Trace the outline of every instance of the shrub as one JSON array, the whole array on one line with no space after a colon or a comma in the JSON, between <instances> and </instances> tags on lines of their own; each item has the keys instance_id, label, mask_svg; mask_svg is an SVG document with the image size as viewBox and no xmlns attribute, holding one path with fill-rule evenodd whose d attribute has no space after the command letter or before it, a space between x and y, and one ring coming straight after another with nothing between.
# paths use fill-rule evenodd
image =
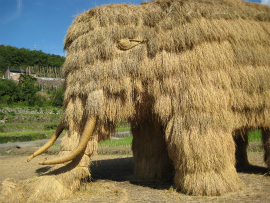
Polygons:
<instances>
[{"instance_id":1,"label":"shrub","mask_svg":"<svg viewBox=\"0 0 270 203\"><path fill-rule=\"evenodd\" d=\"M15 112L13 111L7 113L10 115L15 116Z\"/></svg>"},{"instance_id":2,"label":"shrub","mask_svg":"<svg viewBox=\"0 0 270 203\"><path fill-rule=\"evenodd\" d=\"M19 82L18 86L20 90L20 95L19 93L20 99L20 100L27 101L29 106L33 106L35 105L36 95L38 88L35 86L35 82L37 79L30 75L22 74L21 73L19 80Z\"/></svg>"},{"instance_id":3,"label":"shrub","mask_svg":"<svg viewBox=\"0 0 270 203\"><path fill-rule=\"evenodd\" d=\"M51 105L54 106L58 107L63 106L64 98L64 88L60 88L56 89L56 90L52 92Z\"/></svg>"},{"instance_id":4,"label":"shrub","mask_svg":"<svg viewBox=\"0 0 270 203\"><path fill-rule=\"evenodd\" d=\"M4 127L5 126L0 126L0 133L1 133L5 132Z\"/></svg>"},{"instance_id":5,"label":"shrub","mask_svg":"<svg viewBox=\"0 0 270 203\"><path fill-rule=\"evenodd\" d=\"M14 102L19 101L19 90L17 85L14 81L5 79L1 79L0 82L0 103L8 104Z\"/></svg>"},{"instance_id":6,"label":"shrub","mask_svg":"<svg viewBox=\"0 0 270 203\"><path fill-rule=\"evenodd\" d=\"M5 114L6 113L0 112L0 119L2 120L4 118Z\"/></svg>"},{"instance_id":7,"label":"shrub","mask_svg":"<svg viewBox=\"0 0 270 203\"><path fill-rule=\"evenodd\" d=\"M47 124L49 125L44 125L44 130L52 130L56 129L58 125L56 124L49 124L51 125Z\"/></svg>"},{"instance_id":8,"label":"shrub","mask_svg":"<svg viewBox=\"0 0 270 203\"><path fill-rule=\"evenodd\" d=\"M43 97L39 95L36 95L36 100L35 105L39 106L40 107L44 107L46 102L46 98Z\"/></svg>"},{"instance_id":9,"label":"shrub","mask_svg":"<svg viewBox=\"0 0 270 203\"><path fill-rule=\"evenodd\" d=\"M9 99L10 99L10 96L9 95L5 95L1 97L1 103L6 104L7 104Z\"/></svg>"},{"instance_id":10,"label":"shrub","mask_svg":"<svg viewBox=\"0 0 270 203\"><path fill-rule=\"evenodd\" d=\"M7 101L7 104L10 105L13 103L11 96Z\"/></svg>"}]
</instances>

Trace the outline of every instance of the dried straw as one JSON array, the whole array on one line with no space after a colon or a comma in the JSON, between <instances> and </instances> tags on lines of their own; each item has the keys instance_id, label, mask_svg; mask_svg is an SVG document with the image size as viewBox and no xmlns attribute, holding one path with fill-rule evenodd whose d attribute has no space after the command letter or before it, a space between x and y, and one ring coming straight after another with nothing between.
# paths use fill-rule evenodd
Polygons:
<instances>
[{"instance_id":1,"label":"dried straw","mask_svg":"<svg viewBox=\"0 0 270 203\"><path fill-rule=\"evenodd\" d=\"M264 5L235 0L156 0L151 2L145 2L137 6L125 4L101 6L89 10L76 17L66 35L64 46L68 53L63 69L65 80L65 112L62 120L68 130L61 145L63 153L69 153L78 145L87 117L98 117L98 122L95 132L85 151L86 156L93 154L97 147L97 141L110 137L117 121L128 118L132 122L134 137L133 147L135 159L135 174L142 178L151 178L163 175L173 162L175 173L175 184L178 189L191 195L218 195L240 189L241 185L235 169L235 145L232 133L239 129L264 128L263 137L266 166L270 169L269 131L270 123L270 15L270 8ZM67 171L71 183L85 176L78 176L71 171ZM88 166L90 162L88 158L79 160L76 165ZM76 169L84 171L85 167L76 167ZM135 45L133 39L141 43ZM239 146L247 146L240 142ZM246 156L242 153L240 159ZM158 159L159 154L162 158Z\"/></svg>"},{"instance_id":2,"label":"dried straw","mask_svg":"<svg viewBox=\"0 0 270 203\"><path fill-rule=\"evenodd\" d=\"M270 7L237 0L157 0L135 6L126 4L101 6L86 11L76 18L67 33L65 41L65 48L68 52L63 71L65 78L65 120L68 127L80 133L82 127L76 130L84 116L97 116L99 121L97 128L101 126L108 129L106 135L95 134L97 140L109 137L117 121L129 118L132 122L134 138L133 146L135 161L135 175L144 178L151 178L162 175L169 162L164 161L169 157L173 162L175 171L175 183L178 189L192 195L218 195L241 188L234 166L235 162L235 147L233 135L237 144L236 155L238 163L247 162L246 151L247 141L239 138L238 130L256 128L270 128L269 110L270 102ZM264 140L266 148L265 161L269 163L268 136ZM161 152L160 163L155 157ZM140 172L145 168L145 176Z\"/></svg>"}]
</instances>

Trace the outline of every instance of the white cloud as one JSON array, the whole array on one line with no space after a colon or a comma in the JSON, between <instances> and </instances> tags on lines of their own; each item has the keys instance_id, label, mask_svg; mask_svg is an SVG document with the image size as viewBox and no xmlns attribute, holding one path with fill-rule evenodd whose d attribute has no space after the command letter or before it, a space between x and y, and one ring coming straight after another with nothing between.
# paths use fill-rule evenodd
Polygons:
<instances>
[{"instance_id":1,"label":"white cloud","mask_svg":"<svg viewBox=\"0 0 270 203\"><path fill-rule=\"evenodd\" d=\"M23 8L23 5L22 0L16 0L16 2L12 3L12 2L11 0L10 7L1 14L0 15L0 20L1 18L0 22L3 24L6 24L10 22L11 21L15 20L20 14Z\"/></svg>"},{"instance_id":2,"label":"white cloud","mask_svg":"<svg viewBox=\"0 0 270 203\"><path fill-rule=\"evenodd\" d=\"M22 9L22 0L17 0L17 8L20 13Z\"/></svg>"},{"instance_id":3,"label":"white cloud","mask_svg":"<svg viewBox=\"0 0 270 203\"><path fill-rule=\"evenodd\" d=\"M261 0L261 4L267 5L270 6L270 0Z\"/></svg>"}]
</instances>

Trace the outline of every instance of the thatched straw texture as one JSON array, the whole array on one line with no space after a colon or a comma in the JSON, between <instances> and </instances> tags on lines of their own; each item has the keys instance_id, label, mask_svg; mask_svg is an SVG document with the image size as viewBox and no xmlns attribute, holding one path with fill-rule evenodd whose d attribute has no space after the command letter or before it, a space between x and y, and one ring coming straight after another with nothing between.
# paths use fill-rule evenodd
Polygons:
<instances>
[{"instance_id":1,"label":"thatched straw texture","mask_svg":"<svg viewBox=\"0 0 270 203\"><path fill-rule=\"evenodd\" d=\"M188 1L156 1L135 6L126 4L101 6L90 10L78 16L70 27L65 40L65 48L68 52L63 72L66 78L66 86L65 101L68 125L74 122L79 123L85 108L90 115L96 115L103 120L108 119L112 121L134 116L135 110L135 102L140 98L139 94L147 89L149 94L154 96L155 100L154 112L159 116L162 121L166 121L173 115L188 115L191 110L203 112L217 112L217 116L230 116L225 128L237 128L244 125L262 126L269 126L269 120L250 121L249 115L254 112L246 112L246 119L239 120L236 115L224 115L232 113L237 114L245 109L250 110L269 106L270 71L269 67L270 63L270 25L270 7L238 1L219 0L215 1L202 0L198 1L190 0ZM118 40L137 39L146 41L126 51L118 49ZM137 91L138 98L133 98ZM263 112L264 116L269 112Z\"/></svg>"},{"instance_id":2,"label":"thatched straw texture","mask_svg":"<svg viewBox=\"0 0 270 203\"><path fill-rule=\"evenodd\" d=\"M164 137L164 126L160 122L155 115L151 115L152 107L153 103L149 102L147 106L136 105L136 110L137 114L133 120L131 128L133 136L132 147L134 159L134 175L136 178L143 179L168 178L172 178L174 174L174 170L172 161L168 158L168 152L166 144ZM147 98L147 101L151 101L151 98Z\"/></svg>"},{"instance_id":3,"label":"thatched straw texture","mask_svg":"<svg viewBox=\"0 0 270 203\"><path fill-rule=\"evenodd\" d=\"M234 166L235 162L235 146L232 134L241 128L270 128L270 7L237 0L157 0L136 6L127 4L100 6L83 13L74 20L67 33L64 47L68 52L63 71L65 79L65 109L64 121L74 137L67 140L63 147L71 150L78 145L72 139L78 138L83 130L83 118L97 116L99 124L96 129L106 129L102 135L97 132L95 140L106 139L113 130L116 121L128 118L132 121L134 137L135 172L144 167L148 178L164 173L166 155L162 151L168 151L168 155L173 162L175 171L175 183L178 189L192 195L217 195L241 188ZM160 163L154 158L154 163L144 160L149 160L148 155L158 150L150 150L146 147L160 148L162 156ZM237 159L243 158L246 146L236 133L237 149L242 148ZM266 153L265 158L269 168L270 146L268 132L264 137ZM141 142L142 150L148 150L144 157L139 151ZM152 170L153 166L160 167L160 171ZM165 139L166 145L160 140Z\"/></svg>"}]
</instances>

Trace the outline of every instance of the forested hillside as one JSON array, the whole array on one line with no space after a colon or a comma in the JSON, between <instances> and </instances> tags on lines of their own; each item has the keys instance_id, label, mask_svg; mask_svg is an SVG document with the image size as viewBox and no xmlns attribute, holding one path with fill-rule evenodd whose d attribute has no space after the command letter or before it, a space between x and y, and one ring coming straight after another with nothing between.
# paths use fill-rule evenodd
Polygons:
<instances>
[{"instance_id":1,"label":"forested hillside","mask_svg":"<svg viewBox=\"0 0 270 203\"><path fill-rule=\"evenodd\" d=\"M46 106L54 106L61 107L63 104L63 100L64 88L59 88L51 87L46 91L41 92L40 85L36 85L35 83L37 79L29 75L25 74L21 74L18 83L12 80L4 79L0 79L0 109L2 104L12 105L27 106L37 106L41 107Z\"/></svg>"},{"instance_id":2,"label":"forested hillside","mask_svg":"<svg viewBox=\"0 0 270 203\"><path fill-rule=\"evenodd\" d=\"M18 48L7 45L8 46L2 45L0 45L0 70L4 72L6 71L7 67L13 68L17 68L26 69L26 67L31 66L56 67L60 68L64 62L65 61L65 57L57 55L51 54L47 54L41 51L42 50L36 51L32 51L28 49L22 48Z\"/></svg>"}]
</instances>

